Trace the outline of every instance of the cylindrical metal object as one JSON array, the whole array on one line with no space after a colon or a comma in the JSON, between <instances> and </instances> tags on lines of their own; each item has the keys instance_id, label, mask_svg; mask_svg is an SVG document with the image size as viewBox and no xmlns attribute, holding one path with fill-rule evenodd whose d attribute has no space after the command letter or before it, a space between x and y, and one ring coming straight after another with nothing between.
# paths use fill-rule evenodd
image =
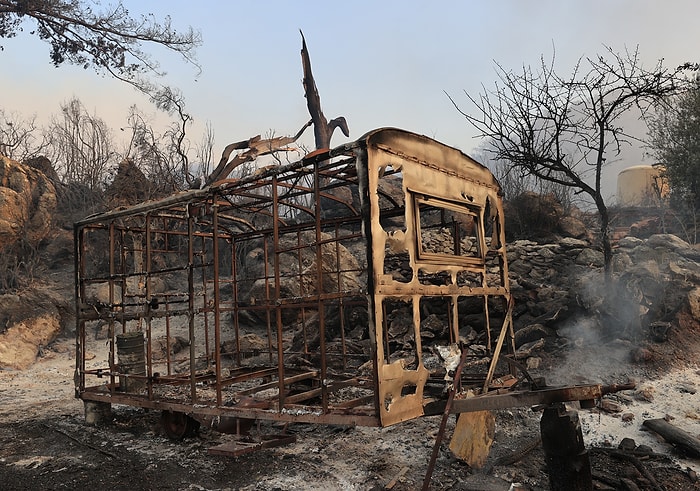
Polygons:
<instances>
[{"instance_id":1,"label":"cylindrical metal object","mask_svg":"<svg viewBox=\"0 0 700 491\"><path fill-rule=\"evenodd\" d=\"M146 374L144 337L142 332L128 332L130 333L118 334L116 337L117 353L118 355L120 379L120 387L122 391L132 393L137 392L145 387L146 383Z\"/></svg>"}]
</instances>

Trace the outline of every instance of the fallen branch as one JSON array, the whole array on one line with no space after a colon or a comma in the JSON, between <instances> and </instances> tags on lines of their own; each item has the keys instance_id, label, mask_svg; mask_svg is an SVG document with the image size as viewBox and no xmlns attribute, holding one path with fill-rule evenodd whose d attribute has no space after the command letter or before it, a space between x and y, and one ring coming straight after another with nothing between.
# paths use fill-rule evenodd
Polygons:
<instances>
[{"instance_id":1,"label":"fallen branch","mask_svg":"<svg viewBox=\"0 0 700 491\"><path fill-rule=\"evenodd\" d=\"M118 460L122 460L118 456L105 450L87 443L79 439L60 429L51 427L45 424L42 424L45 428L50 429L65 436L71 440L85 447L89 448L93 450L109 457Z\"/></svg>"},{"instance_id":2,"label":"fallen branch","mask_svg":"<svg viewBox=\"0 0 700 491\"><path fill-rule=\"evenodd\" d=\"M606 472L592 472L592 478L595 480L614 487L616 489L622 489L622 480L618 477Z\"/></svg>"},{"instance_id":3,"label":"fallen branch","mask_svg":"<svg viewBox=\"0 0 700 491\"><path fill-rule=\"evenodd\" d=\"M700 457L700 440L699 440L686 432L672 425L663 419L652 419L643 421L643 425L662 436L667 442L676 445L684 450L685 452L694 457Z\"/></svg>"},{"instance_id":4,"label":"fallen branch","mask_svg":"<svg viewBox=\"0 0 700 491\"><path fill-rule=\"evenodd\" d=\"M643 450L625 450L624 453L635 456L641 460L654 459L669 459L669 455ZM594 452L609 453L614 452L621 452L621 450L609 447L591 447L589 451Z\"/></svg>"},{"instance_id":5,"label":"fallen branch","mask_svg":"<svg viewBox=\"0 0 700 491\"><path fill-rule=\"evenodd\" d=\"M665 491L663 487L658 483L643 463L636 457L627 452L616 449L600 447L591 448L591 451L605 453L615 458L631 463L650 484L655 491Z\"/></svg>"},{"instance_id":6,"label":"fallen branch","mask_svg":"<svg viewBox=\"0 0 700 491\"><path fill-rule=\"evenodd\" d=\"M404 475L408 472L409 468L408 466L404 466L399 472L385 487L386 490L391 490Z\"/></svg>"},{"instance_id":7,"label":"fallen branch","mask_svg":"<svg viewBox=\"0 0 700 491\"><path fill-rule=\"evenodd\" d=\"M506 466L511 465L521 460L530 452L536 448L541 444L541 436L537 436L520 448L510 453L500 457L493 462L489 464L484 468L483 473L490 474L495 466Z\"/></svg>"}]
</instances>

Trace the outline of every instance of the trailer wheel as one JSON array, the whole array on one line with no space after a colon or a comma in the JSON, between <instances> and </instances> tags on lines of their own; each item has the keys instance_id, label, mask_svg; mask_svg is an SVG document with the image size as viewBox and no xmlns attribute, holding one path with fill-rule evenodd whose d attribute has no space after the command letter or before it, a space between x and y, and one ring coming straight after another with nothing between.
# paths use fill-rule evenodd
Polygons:
<instances>
[{"instance_id":1,"label":"trailer wheel","mask_svg":"<svg viewBox=\"0 0 700 491\"><path fill-rule=\"evenodd\" d=\"M161 416L161 425L166 435L170 438L176 440L180 440L187 437L191 437L196 435L200 425L198 421L184 413L175 411L163 410Z\"/></svg>"}]
</instances>

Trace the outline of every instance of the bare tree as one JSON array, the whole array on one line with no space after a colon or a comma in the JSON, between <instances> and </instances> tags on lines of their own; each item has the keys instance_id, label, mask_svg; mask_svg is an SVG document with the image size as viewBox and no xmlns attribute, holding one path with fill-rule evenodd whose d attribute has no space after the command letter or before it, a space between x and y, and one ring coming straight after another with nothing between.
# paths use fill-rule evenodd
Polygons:
<instances>
[{"instance_id":1,"label":"bare tree","mask_svg":"<svg viewBox=\"0 0 700 491\"><path fill-rule=\"evenodd\" d=\"M622 116L635 109L643 116L649 108L661 102L663 98L678 91L682 80L678 70L668 70L660 61L650 70L643 68L637 50L619 54L606 47L606 57L581 58L568 78L554 72L554 56L549 64L543 58L538 68L524 67L519 74L497 65L498 80L493 89L477 97L466 96L476 109L473 114L463 110L449 97L457 109L482 136L491 139L495 158L511 162L513 166L540 179L569 187L590 197L594 203L600 219L600 232L605 262L606 278L610 277L612 256L608 208L602 194L602 172L606 162L620 155L623 147L639 140L624 129L621 120Z\"/></svg>"},{"instance_id":2,"label":"bare tree","mask_svg":"<svg viewBox=\"0 0 700 491\"><path fill-rule=\"evenodd\" d=\"M131 133L129 142L123 159L130 162L139 169L148 180L149 184L149 189L145 191L148 198L154 198L166 195L185 188L185 178L182 173L182 169L178 164L178 160L172 146L173 141L172 136L177 132L179 127L177 123L173 123L161 134L156 131L151 122L136 106L131 106L126 128L122 128L125 132L127 127Z\"/></svg>"},{"instance_id":3,"label":"bare tree","mask_svg":"<svg viewBox=\"0 0 700 491\"><path fill-rule=\"evenodd\" d=\"M196 146L195 153L198 167L197 172L197 176L208 176L211 170L211 166L213 162L213 152L215 137L213 129L210 122L206 122L205 129L200 141Z\"/></svg>"},{"instance_id":4,"label":"bare tree","mask_svg":"<svg viewBox=\"0 0 700 491\"><path fill-rule=\"evenodd\" d=\"M75 98L61 106L61 114L53 118L45 135L47 148L47 155L53 163L60 178L65 183L77 183L85 186L92 191L99 190L104 186L110 164L114 163L115 153L113 146L111 133L103 120L97 116L89 114L80 101Z\"/></svg>"},{"instance_id":5,"label":"bare tree","mask_svg":"<svg viewBox=\"0 0 700 491\"><path fill-rule=\"evenodd\" d=\"M21 115L14 113L7 114L4 110L0 109L0 154L18 161L22 161L26 159L37 155L36 143L37 137L37 127L35 122L36 118L33 116L25 120Z\"/></svg>"},{"instance_id":6,"label":"bare tree","mask_svg":"<svg viewBox=\"0 0 700 491\"><path fill-rule=\"evenodd\" d=\"M172 26L169 16L159 23L152 14L138 18L132 17L120 1L96 11L100 4L96 1L66 0L0 0L0 38L11 38L23 29L24 22L33 21L37 27L28 30L51 45L50 57L53 64L58 66L66 62L87 68L92 67L99 73L108 73L118 79L126 82L145 92L152 93L154 88L145 78L145 74L162 75L157 62L142 49L145 44L160 45L180 54L186 61L197 65L193 52L201 42L201 35L190 27L181 33Z\"/></svg>"},{"instance_id":7,"label":"bare tree","mask_svg":"<svg viewBox=\"0 0 700 491\"><path fill-rule=\"evenodd\" d=\"M163 135L166 142L168 158L172 166L177 168L177 174L184 178L188 185L192 186L195 181L195 170L191 169L189 155L191 149L189 140L187 136L187 131L192 122L193 118L186 109L184 95L177 89L164 86L150 97L157 108L165 112L170 116L176 116L177 120L171 123Z\"/></svg>"},{"instance_id":8,"label":"bare tree","mask_svg":"<svg viewBox=\"0 0 700 491\"><path fill-rule=\"evenodd\" d=\"M501 185L505 201L511 200L526 192L532 192L543 195L550 194L563 206L564 210L572 209L573 204L571 188L551 181L544 181L531 174L527 173L524 169L513 166L509 161L492 158L496 152L491 149L488 141L473 151L471 155L489 168Z\"/></svg>"}]
</instances>

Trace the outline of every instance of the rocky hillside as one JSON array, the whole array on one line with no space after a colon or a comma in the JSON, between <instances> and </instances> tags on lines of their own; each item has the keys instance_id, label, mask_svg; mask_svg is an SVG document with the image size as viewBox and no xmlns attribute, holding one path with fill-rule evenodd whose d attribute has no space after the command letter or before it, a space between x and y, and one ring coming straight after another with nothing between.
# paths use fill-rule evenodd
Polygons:
<instances>
[{"instance_id":1,"label":"rocky hillside","mask_svg":"<svg viewBox=\"0 0 700 491\"><path fill-rule=\"evenodd\" d=\"M612 282L606 286L603 273L603 254L587 241L570 238L563 238L543 244L521 240L509 244L509 267L515 301L516 344L531 368L536 368L546 353L566 353L570 347L588 347L597 353L589 359L596 361L589 366L575 365L571 367L578 375L598 379L608 378L629 361L651 370L672 368L668 363L681 365L695 363L695 349L700 342L700 249L690 245L673 235L660 234L644 239L625 237L615 244Z\"/></svg>"},{"instance_id":2,"label":"rocky hillside","mask_svg":"<svg viewBox=\"0 0 700 491\"><path fill-rule=\"evenodd\" d=\"M56 226L58 203L56 187L45 171L39 168L44 161L40 158L31 162L37 166L23 164L0 156L0 289L3 293L0 297L0 368L24 368L33 363L43 347L49 344L71 324L72 283L72 233Z\"/></svg>"}]
</instances>

